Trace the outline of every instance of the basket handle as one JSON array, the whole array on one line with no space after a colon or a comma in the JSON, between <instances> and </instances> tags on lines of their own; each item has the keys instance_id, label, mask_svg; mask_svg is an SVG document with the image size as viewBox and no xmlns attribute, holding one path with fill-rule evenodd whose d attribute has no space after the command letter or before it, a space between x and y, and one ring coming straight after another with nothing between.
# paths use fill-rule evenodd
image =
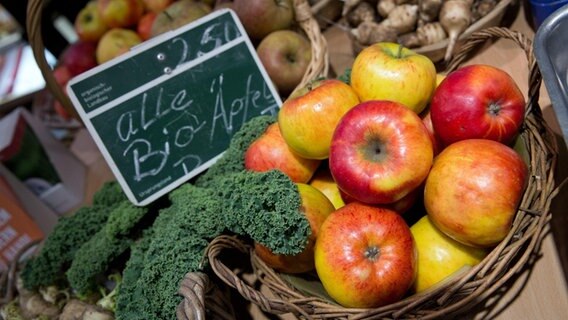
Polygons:
<instances>
[{"instance_id":1,"label":"basket handle","mask_svg":"<svg viewBox=\"0 0 568 320\"><path fill-rule=\"evenodd\" d=\"M44 6L43 0L29 0L27 7L26 29L28 36L28 40L31 46L34 57L46 83L46 86L49 90L62 105L71 116L81 122L81 120L78 115L69 98L57 82L54 76L45 56L45 47L43 41L41 29L42 19L42 13Z\"/></svg>"},{"instance_id":2,"label":"basket handle","mask_svg":"<svg viewBox=\"0 0 568 320\"><path fill-rule=\"evenodd\" d=\"M327 41L321 32L321 30L313 14L312 9L307 0L294 0L295 19L307 36L311 44L311 61L300 83L296 87L296 89L305 87L311 81L320 77L327 77L330 65L328 52Z\"/></svg>"},{"instance_id":3,"label":"basket handle","mask_svg":"<svg viewBox=\"0 0 568 320\"><path fill-rule=\"evenodd\" d=\"M217 277L226 284L239 292L241 296L247 300L256 304L264 311L274 314L282 314L289 313L292 309L296 315L300 315L306 319L311 319L309 313L293 303L277 298L268 297L242 280L230 269L221 261L220 256L222 251L227 250L235 250L245 254L252 254L252 248L236 236L221 235L215 238L208 246L205 253L208 258L211 268Z\"/></svg>"},{"instance_id":4,"label":"basket handle","mask_svg":"<svg viewBox=\"0 0 568 320\"><path fill-rule=\"evenodd\" d=\"M520 32L511 30L504 27L491 27L478 31L474 32L467 38L454 55L448 64L446 69L448 73L457 69L468 57L471 52L479 45L493 39L508 39L514 41L525 53L527 59L529 72L528 85L528 95L529 99L527 102L526 114L533 112L541 115L541 110L538 104L540 89L542 81L542 77L534 55L532 41L527 36Z\"/></svg>"}]
</instances>

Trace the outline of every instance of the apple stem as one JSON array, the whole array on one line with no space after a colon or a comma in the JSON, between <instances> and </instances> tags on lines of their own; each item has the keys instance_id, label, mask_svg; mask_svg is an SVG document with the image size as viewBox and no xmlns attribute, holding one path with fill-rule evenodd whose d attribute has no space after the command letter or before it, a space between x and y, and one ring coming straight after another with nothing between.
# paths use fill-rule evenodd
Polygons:
<instances>
[{"instance_id":1,"label":"apple stem","mask_svg":"<svg viewBox=\"0 0 568 320\"><path fill-rule=\"evenodd\" d=\"M163 12L166 17L171 21L173 21L173 17L165 10Z\"/></svg>"},{"instance_id":2,"label":"apple stem","mask_svg":"<svg viewBox=\"0 0 568 320\"><path fill-rule=\"evenodd\" d=\"M402 56L403 45L399 44L397 54L396 56L399 60Z\"/></svg>"}]
</instances>

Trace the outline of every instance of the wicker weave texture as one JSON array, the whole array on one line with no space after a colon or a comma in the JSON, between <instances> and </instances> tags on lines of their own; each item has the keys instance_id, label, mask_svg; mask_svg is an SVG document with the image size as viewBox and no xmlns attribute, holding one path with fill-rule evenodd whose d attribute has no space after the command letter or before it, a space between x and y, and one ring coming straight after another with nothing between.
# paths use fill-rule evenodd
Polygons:
<instances>
[{"instance_id":1,"label":"wicker weave texture","mask_svg":"<svg viewBox=\"0 0 568 320\"><path fill-rule=\"evenodd\" d=\"M482 262L474 267L459 274L429 291L410 296L398 302L378 308L370 309L359 309L345 308L324 299L306 295L294 288L256 256L252 248L241 239L236 237L222 236L214 240L209 247L207 252L210 263L216 275L246 299L257 305L266 312L276 314L290 313L306 319L431 319L446 318L450 315L462 313L485 300L502 288L506 282L518 275L538 253L546 225L551 219L550 207L552 200L558 191L554 178L557 156L556 142L553 134L544 121L538 101L541 76L533 55L531 40L522 34L505 28L494 27L473 33L464 43L449 64L448 72L453 71L461 65L476 46L488 41L498 39L509 39L525 52L528 61L529 87L525 118L521 131L521 137L527 151L529 159L530 179L510 231L504 240L498 244ZM256 276L268 289L268 293L261 292L245 283L236 272L225 265L223 260L224 250L236 250L249 257Z\"/></svg>"}]
</instances>

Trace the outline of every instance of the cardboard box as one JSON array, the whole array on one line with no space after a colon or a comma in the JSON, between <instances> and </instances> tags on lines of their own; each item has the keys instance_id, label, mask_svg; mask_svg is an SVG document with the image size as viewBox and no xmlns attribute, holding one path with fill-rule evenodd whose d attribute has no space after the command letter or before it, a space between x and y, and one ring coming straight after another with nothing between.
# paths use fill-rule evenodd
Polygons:
<instances>
[{"instance_id":1,"label":"cardboard box","mask_svg":"<svg viewBox=\"0 0 568 320\"><path fill-rule=\"evenodd\" d=\"M5 179L0 176L0 271L7 270L9 264L16 256L23 247L33 241L40 240L44 237L45 233L41 230L39 226L27 213L19 200Z\"/></svg>"},{"instance_id":2,"label":"cardboard box","mask_svg":"<svg viewBox=\"0 0 568 320\"><path fill-rule=\"evenodd\" d=\"M52 210L60 215L67 213L81 204L84 196L86 179L86 167L67 147L53 137L50 131L36 118L24 108L18 108L0 120L0 176L4 176L20 199L24 203L28 201L27 197L35 197L40 199ZM22 186L27 187L26 198L22 197Z\"/></svg>"}]
</instances>

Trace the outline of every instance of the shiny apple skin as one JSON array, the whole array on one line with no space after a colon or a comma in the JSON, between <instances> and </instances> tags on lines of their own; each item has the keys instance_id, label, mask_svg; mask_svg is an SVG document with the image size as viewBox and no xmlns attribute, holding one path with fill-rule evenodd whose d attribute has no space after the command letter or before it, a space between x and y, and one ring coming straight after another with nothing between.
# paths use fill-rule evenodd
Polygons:
<instances>
[{"instance_id":1,"label":"shiny apple skin","mask_svg":"<svg viewBox=\"0 0 568 320\"><path fill-rule=\"evenodd\" d=\"M424 110L429 102L436 87L436 67L428 57L417 53L396 43L380 42L365 48L357 55L353 63L351 74L351 84L362 102L372 100L389 100L401 103L418 114Z\"/></svg>"},{"instance_id":2,"label":"shiny apple skin","mask_svg":"<svg viewBox=\"0 0 568 320\"><path fill-rule=\"evenodd\" d=\"M255 242L255 252L259 258L269 266L281 272L293 274L302 273L311 271L315 268L314 259L314 246L321 227L324 222L335 209L330 200L319 190L307 184L297 183L298 189L301 199L301 205L300 210L306 217L310 226L311 232L307 240L307 244L303 251L295 255L274 254L267 247Z\"/></svg>"},{"instance_id":3,"label":"shiny apple skin","mask_svg":"<svg viewBox=\"0 0 568 320\"><path fill-rule=\"evenodd\" d=\"M447 75L435 91L430 104L432 122L434 130L445 146L457 141L468 139L488 139L498 141L507 144L511 143L516 136L524 119L525 107L525 100L522 93L510 75L498 68L486 65L469 65L456 70Z\"/></svg>"},{"instance_id":4,"label":"shiny apple skin","mask_svg":"<svg viewBox=\"0 0 568 320\"><path fill-rule=\"evenodd\" d=\"M424 199L424 205L432 223L448 236L464 244L479 247L490 247L499 243L508 233L520 202L527 182L528 171L527 166L519 155L512 149L498 142L484 139L469 139L454 143L443 150L436 158L425 184Z\"/></svg>"},{"instance_id":5,"label":"shiny apple skin","mask_svg":"<svg viewBox=\"0 0 568 320\"><path fill-rule=\"evenodd\" d=\"M427 176L433 161L433 146L426 128L416 113L399 103L388 101L368 101L360 104L349 111L341 120L334 133L330 149L329 168L340 189L348 195L362 202L372 204L384 204L396 202L404 197L423 183Z\"/></svg>"},{"instance_id":6,"label":"shiny apple skin","mask_svg":"<svg viewBox=\"0 0 568 320\"><path fill-rule=\"evenodd\" d=\"M356 202L345 205L329 216L322 225L315 246L315 264L317 273L327 293L342 306L358 308L373 308L395 302L401 299L412 285L416 275L416 265L417 257L415 245L409 227L400 215L388 209L375 207ZM377 255L373 256L374 249Z\"/></svg>"},{"instance_id":7,"label":"shiny apple skin","mask_svg":"<svg viewBox=\"0 0 568 320\"><path fill-rule=\"evenodd\" d=\"M472 267L480 263L487 256L489 249L478 248L465 245L449 237L435 227L426 215L410 227L412 233L415 241L418 254L417 271L417 277L413 285L414 292L419 293L425 291L443 283L459 273L462 268Z\"/></svg>"},{"instance_id":8,"label":"shiny apple skin","mask_svg":"<svg viewBox=\"0 0 568 320\"><path fill-rule=\"evenodd\" d=\"M330 145L334 130L342 116L359 102L357 95L350 86L341 81L334 79L327 79L310 86L303 92L297 90L282 105L278 115L278 122L284 138L287 143L296 153L305 158L312 159L328 159Z\"/></svg>"}]
</instances>

